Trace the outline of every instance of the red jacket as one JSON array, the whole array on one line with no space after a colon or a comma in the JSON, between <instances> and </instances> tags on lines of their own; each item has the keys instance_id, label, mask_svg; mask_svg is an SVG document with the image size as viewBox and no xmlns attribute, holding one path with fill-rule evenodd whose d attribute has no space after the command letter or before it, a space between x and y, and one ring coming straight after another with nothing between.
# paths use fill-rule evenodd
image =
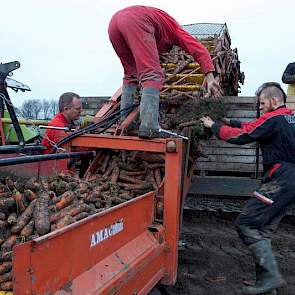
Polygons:
<instances>
[{"instance_id":1,"label":"red jacket","mask_svg":"<svg viewBox=\"0 0 295 295\"><path fill-rule=\"evenodd\" d=\"M218 122L214 123L211 128L214 134L219 138L233 144L241 145L255 142L259 142L262 153L264 169L266 171L276 163L285 162L295 163L295 117L292 110L283 106L281 106L275 110L264 114L257 119L251 122L246 122L242 123L237 121L231 121L231 127Z\"/></svg>"},{"instance_id":2,"label":"red jacket","mask_svg":"<svg viewBox=\"0 0 295 295\"><path fill-rule=\"evenodd\" d=\"M42 144L48 149L44 152L46 153L50 153L52 149L54 143L56 143L69 134L62 130L47 129L45 132L44 137L42 141ZM62 113L57 113L55 117L49 122L48 126L63 127L70 127L71 125Z\"/></svg>"}]
</instances>

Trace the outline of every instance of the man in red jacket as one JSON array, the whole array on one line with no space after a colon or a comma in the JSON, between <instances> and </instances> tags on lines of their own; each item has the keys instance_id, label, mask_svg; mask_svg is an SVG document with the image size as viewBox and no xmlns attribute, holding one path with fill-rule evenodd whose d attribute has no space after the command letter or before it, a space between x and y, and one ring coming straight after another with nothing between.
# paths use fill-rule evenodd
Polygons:
<instances>
[{"instance_id":1,"label":"man in red jacket","mask_svg":"<svg viewBox=\"0 0 295 295\"><path fill-rule=\"evenodd\" d=\"M59 112L55 116L49 123L48 126L61 127L67 127L70 129L76 127L74 121L79 119L82 111L82 102L80 97L77 93L68 92L61 95L59 99ZM59 141L63 138L68 135L66 131L62 130L50 129L46 129L42 143L47 149L44 153L49 153L52 151L52 147Z\"/></svg>"},{"instance_id":2,"label":"man in red jacket","mask_svg":"<svg viewBox=\"0 0 295 295\"><path fill-rule=\"evenodd\" d=\"M141 122L139 130L139 136L145 138L150 138L157 137L159 126L159 93L163 85L164 78L163 71L160 65L159 59L159 55L171 49L173 45L177 45L190 54L201 67L206 76L208 93L213 96L220 96L221 92L220 88L213 75L214 67L209 53L205 47L195 38L188 33L169 15L165 12L157 8L142 6L131 6L117 12L112 18L110 22L108 31L110 40L123 66L124 70L123 87L121 99L121 110L133 104L138 83L143 87L140 108L140 118Z\"/></svg>"},{"instance_id":3,"label":"man in red jacket","mask_svg":"<svg viewBox=\"0 0 295 295\"><path fill-rule=\"evenodd\" d=\"M204 126L210 128L217 137L230 143L239 145L246 144L253 142L259 142L262 153L264 170L265 173L261 184L254 192L242 212L237 219L235 223L238 232L243 242L248 246L250 251L254 258L256 267L256 284L253 286L243 286L243 294L264 294L282 286L285 282L279 271L276 260L271 248L271 239L281 220L286 213L288 208L295 200L295 122L295 117L292 110L285 106L286 100L286 96L283 90L279 84L274 82L269 82L264 84L257 90L257 95L260 105L260 109L263 114L257 119L251 122L240 122L231 119L228 126L220 122L215 122L208 116L201 118Z\"/></svg>"}]
</instances>

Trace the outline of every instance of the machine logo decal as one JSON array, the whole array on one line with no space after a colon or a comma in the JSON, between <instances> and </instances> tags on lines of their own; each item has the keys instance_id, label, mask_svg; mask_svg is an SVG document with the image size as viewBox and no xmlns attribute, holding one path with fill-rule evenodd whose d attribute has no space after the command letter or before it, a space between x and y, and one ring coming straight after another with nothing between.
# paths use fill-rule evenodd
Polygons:
<instances>
[{"instance_id":1,"label":"machine logo decal","mask_svg":"<svg viewBox=\"0 0 295 295\"><path fill-rule=\"evenodd\" d=\"M91 247L93 247L99 244L110 237L115 235L124 230L124 223L122 218L114 223L96 232L91 235L90 246Z\"/></svg>"}]
</instances>

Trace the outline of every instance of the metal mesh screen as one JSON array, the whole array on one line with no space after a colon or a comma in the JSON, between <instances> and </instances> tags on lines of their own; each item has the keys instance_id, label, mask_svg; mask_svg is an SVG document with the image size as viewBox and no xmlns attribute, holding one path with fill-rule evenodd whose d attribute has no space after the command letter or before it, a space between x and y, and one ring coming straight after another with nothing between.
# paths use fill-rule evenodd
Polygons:
<instances>
[{"instance_id":1,"label":"metal mesh screen","mask_svg":"<svg viewBox=\"0 0 295 295\"><path fill-rule=\"evenodd\" d=\"M187 32L196 37L199 39L215 38L221 36L224 31L227 31L227 27L226 24L210 23L197 23L195 24L183 25L183 27Z\"/></svg>"}]
</instances>

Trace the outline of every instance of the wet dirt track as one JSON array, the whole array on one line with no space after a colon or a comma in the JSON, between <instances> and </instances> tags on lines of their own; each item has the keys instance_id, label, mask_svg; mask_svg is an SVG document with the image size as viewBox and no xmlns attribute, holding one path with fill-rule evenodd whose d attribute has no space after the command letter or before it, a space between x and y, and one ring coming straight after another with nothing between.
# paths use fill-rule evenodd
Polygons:
<instances>
[{"instance_id":1,"label":"wet dirt track","mask_svg":"<svg viewBox=\"0 0 295 295\"><path fill-rule=\"evenodd\" d=\"M240 290L243 280L255 280L255 275L254 262L247 249L240 240L235 230L231 220L227 220L223 217L212 216L201 216L193 211L187 210L184 216L183 235L186 241L186 249L179 251L179 261L178 278L177 283L173 286L159 286L157 289L157 294L172 295L180 294L213 295L232 295L241 294ZM287 282L287 286L279 290L278 295L295 295L295 225L285 223L281 223L277 233L272 243L273 248L279 264L280 269Z\"/></svg>"}]
</instances>

